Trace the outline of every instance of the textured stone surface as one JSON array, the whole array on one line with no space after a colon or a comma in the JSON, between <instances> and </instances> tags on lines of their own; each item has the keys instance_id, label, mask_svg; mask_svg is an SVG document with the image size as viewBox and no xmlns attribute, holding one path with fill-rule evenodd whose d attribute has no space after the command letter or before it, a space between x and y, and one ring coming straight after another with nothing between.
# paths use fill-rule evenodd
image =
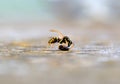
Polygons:
<instances>
[{"instance_id":1,"label":"textured stone surface","mask_svg":"<svg viewBox=\"0 0 120 84\"><path fill-rule=\"evenodd\" d=\"M0 83L5 84L9 84L7 83L14 84L63 84L120 84L120 72L119 74L120 68L120 48L119 46L115 46L110 43L96 42L90 43L84 46L79 46L79 43L74 43L76 44L74 48L69 51L60 51L56 48L58 47L52 48L47 48L46 44L48 40L44 39L40 40L30 41L14 42L4 43L1 42L0 47Z\"/></svg>"}]
</instances>

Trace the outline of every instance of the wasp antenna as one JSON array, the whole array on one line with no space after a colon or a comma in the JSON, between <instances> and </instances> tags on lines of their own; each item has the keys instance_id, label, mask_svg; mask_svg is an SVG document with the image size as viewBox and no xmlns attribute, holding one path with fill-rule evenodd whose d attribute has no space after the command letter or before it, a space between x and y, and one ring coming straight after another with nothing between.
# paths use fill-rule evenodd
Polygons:
<instances>
[{"instance_id":1,"label":"wasp antenna","mask_svg":"<svg viewBox=\"0 0 120 84\"><path fill-rule=\"evenodd\" d=\"M52 29L49 31L58 33L59 37L59 38L63 38L64 36L61 32L57 30Z\"/></svg>"}]
</instances>

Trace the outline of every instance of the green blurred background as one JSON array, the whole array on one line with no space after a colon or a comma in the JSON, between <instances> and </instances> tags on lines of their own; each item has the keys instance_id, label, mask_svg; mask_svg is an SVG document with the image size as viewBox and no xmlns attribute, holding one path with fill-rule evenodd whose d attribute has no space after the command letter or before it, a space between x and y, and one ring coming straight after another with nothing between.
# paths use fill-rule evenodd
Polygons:
<instances>
[{"instance_id":1,"label":"green blurred background","mask_svg":"<svg viewBox=\"0 0 120 84\"><path fill-rule=\"evenodd\" d=\"M9 20L18 20L16 21L20 20L29 19L27 20L32 19L37 19L35 20L39 19L42 19L44 17L45 19L47 15L48 16L50 15L46 13L46 8L47 8L46 4L47 5L45 0L0 0L0 17L1 21L7 20L11 19Z\"/></svg>"},{"instance_id":2,"label":"green blurred background","mask_svg":"<svg viewBox=\"0 0 120 84\"><path fill-rule=\"evenodd\" d=\"M120 1L118 0L0 0L0 20L3 21L11 19L9 20L18 20L16 21L23 20L38 20L42 19L42 20L54 19L59 17L59 19L65 19L63 20L69 19L73 20L75 19L79 19L79 20L83 18L92 19L99 19L99 20L103 19L103 21L107 19L118 19L120 11L119 9L120 7Z\"/></svg>"},{"instance_id":3,"label":"green blurred background","mask_svg":"<svg viewBox=\"0 0 120 84\"><path fill-rule=\"evenodd\" d=\"M96 29L110 29L108 30L96 30L99 31L103 31L102 33L102 35L104 31L107 35L107 32L114 33L118 32L119 33L117 29L119 29L120 15L120 1L118 0L0 0L0 34L1 32L0 38L8 39L8 38L12 39L31 38L31 37L38 38L43 36L47 36L48 34L49 29L56 29L64 31L68 31L68 28L70 32L71 32L73 28L77 30L71 33L75 34L80 35L84 33L89 36L89 32L88 34L87 31L96 32L95 28ZM83 30L86 29L85 31Z\"/></svg>"}]
</instances>

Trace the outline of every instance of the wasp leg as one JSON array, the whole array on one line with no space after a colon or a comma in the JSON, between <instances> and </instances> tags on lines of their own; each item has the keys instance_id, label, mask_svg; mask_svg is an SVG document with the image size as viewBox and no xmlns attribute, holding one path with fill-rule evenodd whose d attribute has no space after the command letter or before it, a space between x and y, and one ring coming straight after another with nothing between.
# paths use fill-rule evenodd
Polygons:
<instances>
[{"instance_id":1,"label":"wasp leg","mask_svg":"<svg viewBox=\"0 0 120 84\"><path fill-rule=\"evenodd\" d=\"M52 47L53 49L54 45L54 44L47 43L46 45L48 46L44 49L42 50L44 51L49 50L50 47Z\"/></svg>"},{"instance_id":2,"label":"wasp leg","mask_svg":"<svg viewBox=\"0 0 120 84\"><path fill-rule=\"evenodd\" d=\"M48 43L47 48L51 48L49 47L53 48L54 46L54 44L49 44Z\"/></svg>"},{"instance_id":3,"label":"wasp leg","mask_svg":"<svg viewBox=\"0 0 120 84\"><path fill-rule=\"evenodd\" d=\"M57 33L59 38L62 39L64 36L61 32L57 30L52 29L49 31L54 32L56 32Z\"/></svg>"},{"instance_id":4,"label":"wasp leg","mask_svg":"<svg viewBox=\"0 0 120 84\"><path fill-rule=\"evenodd\" d=\"M69 47L73 44L71 40L70 41L69 37L65 36L64 38L67 43L68 43L68 47Z\"/></svg>"},{"instance_id":5,"label":"wasp leg","mask_svg":"<svg viewBox=\"0 0 120 84\"><path fill-rule=\"evenodd\" d=\"M65 46L61 45L59 46L59 50L65 51L69 51L69 48Z\"/></svg>"},{"instance_id":6,"label":"wasp leg","mask_svg":"<svg viewBox=\"0 0 120 84\"><path fill-rule=\"evenodd\" d=\"M72 42L69 38L70 37L64 36L64 38L62 40L61 39L59 43L61 44L65 43L69 48L73 43Z\"/></svg>"},{"instance_id":7,"label":"wasp leg","mask_svg":"<svg viewBox=\"0 0 120 84\"><path fill-rule=\"evenodd\" d=\"M71 49L74 47L74 44L70 44L72 45L68 48Z\"/></svg>"},{"instance_id":8,"label":"wasp leg","mask_svg":"<svg viewBox=\"0 0 120 84\"><path fill-rule=\"evenodd\" d=\"M66 44L61 44L63 45L59 45L59 50L66 51L68 51L74 47L74 43L73 45L72 43L70 47L66 46Z\"/></svg>"}]
</instances>

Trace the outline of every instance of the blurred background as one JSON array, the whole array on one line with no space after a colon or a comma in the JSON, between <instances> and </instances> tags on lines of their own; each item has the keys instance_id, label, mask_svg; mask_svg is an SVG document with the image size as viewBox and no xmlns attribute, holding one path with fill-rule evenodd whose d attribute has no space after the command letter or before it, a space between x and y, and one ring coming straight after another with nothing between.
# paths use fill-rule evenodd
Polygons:
<instances>
[{"instance_id":1,"label":"blurred background","mask_svg":"<svg viewBox=\"0 0 120 84\"><path fill-rule=\"evenodd\" d=\"M57 29L63 32L64 34L64 31L70 32L74 34L80 35L84 35L82 36L93 34L93 33L98 34L100 32L102 32L101 38L103 36L104 38L108 35L108 37L110 36L111 38L115 35L118 36L119 32L118 33L119 28L120 10L120 1L118 0L1 0L0 3L0 36L1 40L19 40L29 38L39 38L45 36L47 36L49 32L48 33L49 29ZM76 31L72 32L71 31L72 29L76 29ZM104 31L106 35L104 37ZM112 34L112 36L111 37L110 35ZM119 39L119 36L118 38L115 39ZM98 33L94 33L96 32L98 32ZM110 34L107 33L112 33Z\"/></svg>"}]
</instances>

